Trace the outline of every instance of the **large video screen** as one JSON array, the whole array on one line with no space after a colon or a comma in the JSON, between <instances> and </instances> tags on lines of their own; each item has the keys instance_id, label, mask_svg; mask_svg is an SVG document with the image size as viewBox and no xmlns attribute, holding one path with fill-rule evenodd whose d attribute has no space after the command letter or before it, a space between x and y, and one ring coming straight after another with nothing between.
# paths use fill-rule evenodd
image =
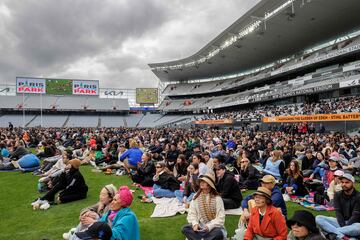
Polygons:
<instances>
[{"instance_id":1,"label":"large video screen","mask_svg":"<svg viewBox=\"0 0 360 240\"><path fill-rule=\"evenodd\" d=\"M46 92L47 94L62 95L71 95L72 93L72 80L62 79L46 79Z\"/></svg>"},{"instance_id":2,"label":"large video screen","mask_svg":"<svg viewBox=\"0 0 360 240\"><path fill-rule=\"evenodd\" d=\"M156 88L137 88L136 91L136 103L141 104L154 104L158 103L158 89Z\"/></svg>"}]
</instances>

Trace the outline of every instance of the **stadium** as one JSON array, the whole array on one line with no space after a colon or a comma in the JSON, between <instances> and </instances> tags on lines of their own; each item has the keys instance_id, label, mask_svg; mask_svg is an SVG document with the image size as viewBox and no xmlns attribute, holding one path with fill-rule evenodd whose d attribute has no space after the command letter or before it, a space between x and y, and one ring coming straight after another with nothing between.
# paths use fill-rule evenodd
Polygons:
<instances>
[{"instance_id":1,"label":"stadium","mask_svg":"<svg viewBox=\"0 0 360 240\"><path fill-rule=\"evenodd\" d=\"M340 192L346 195L345 185L352 181L354 199L346 201L341 223L329 230L322 228L323 219L315 218L322 237L314 239L360 239L359 191L360 157L360 25L360 2L355 0L261 0L231 25L191 56L166 62L148 64L149 68L158 79L158 88L142 88L130 89L102 86L101 80L52 78L31 76L17 76L12 84L0 85L0 173L3 188L0 192L0 239L63 239L79 239L69 230L84 223L78 218L81 210L99 201L99 193L105 185L112 183L117 187L127 185L134 196L131 209L136 215L139 227L137 234L128 232L122 234L112 229L113 239L310 239L287 235L289 230L296 234L293 224L311 227L295 219L296 211L307 209L312 217L322 215L338 218L341 211ZM218 220L220 210L204 224L206 233L199 233L199 225L204 216L194 222L189 220L197 198L182 202L187 186L193 187L189 171L190 165L198 169L199 186L191 197L201 195L201 183L211 181L201 176L212 173L216 190L223 199L225 179L237 179L236 186L241 198L230 204L224 200L222 222L206 226L214 219ZM52 191L54 186L36 189L42 183L37 176L55 181L48 171L58 163L50 160L59 155L60 162L68 152L67 158L78 161L87 186L87 196L66 205L64 201L42 198L49 206L45 210L32 211L37 198ZM269 233L271 227L252 230L254 217L252 211L247 231L238 224L245 211L243 203L247 196L257 195L266 196L259 189L271 174L281 195L289 197L284 205L283 220L274 224L277 234ZM157 168L163 166L158 162L163 162L168 175L167 184L174 178L177 185L169 195L157 195L158 177ZM137 177L147 152L154 166L151 186L145 186ZM259 172L253 186L246 185L242 177L244 169L240 166L245 160ZM36 156L39 165L27 167L18 165L22 158L16 158L15 153L22 146L28 155ZM335 198L316 202L321 186L325 195L331 184L341 184ZM134 149L141 149L141 158L134 166L124 154ZM300 196L294 195L300 184L309 194ZM171 202L177 198L176 191L181 191L180 204ZM291 166L294 161L299 171L293 176ZM287 182L292 177L297 181L301 176L301 183ZM184 230L187 223L193 224L190 230ZM276 205L271 195L269 206ZM343 226L354 227L349 231L343 230ZM223 229L215 236L213 229ZM337 178L335 171L341 171L342 175ZM117 212L109 207L110 215ZM194 158L202 160L194 165ZM189 232L197 224L198 230ZM68 173L63 165L62 174ZM280 233L281 225L287 229ZM13 189L14 182L19 189ZM200 173L205 167L209 170ZM35 173L18 174L31 171ZM98 152L102 157L95 157ZM184 155L184 162L179 158ZM278 161L273 161L278 154Z\"/></svg>"}]
</instances>

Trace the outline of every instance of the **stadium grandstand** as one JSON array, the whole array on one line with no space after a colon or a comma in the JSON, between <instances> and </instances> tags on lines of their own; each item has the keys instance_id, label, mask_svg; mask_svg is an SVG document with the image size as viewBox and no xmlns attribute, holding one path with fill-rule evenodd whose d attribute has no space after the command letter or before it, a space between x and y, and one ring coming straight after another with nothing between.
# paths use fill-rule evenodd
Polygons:
<instances>
[{"instance_id":1,"label":"stadium grandstand","mask_svg":"<svg viewBox=\"0 0 360 240\"><path fill-rule=\"evenodd\" d=\"M98 88L95 95L60 94L49 90L44 94L37 94L18 91L18 85L8 85L0 87L0 126L5 127L11 121L15 126L32 127L36 126L51 127L139 127L188 126L205 120L224 120L227 126L233 126L263 122L263 118L286 115L293 116L309 114L326 114L358 112L358 97L360 90L360 62L359 58L360 40L360 16L349 9L355 1L348 0L348 5L334 0L327 1L325 12L323 1L261 1L213 40L196 53L189 57L169 62L149 64L150 68L159 79L159 93L156 92L156 99L146 103L138 101L137 89L124 89ZM302 111L314 103L322 105L327 102L331 109L338 106L332 102L351 97L350 103L340 108L314 112ZM284 112L280 109L293 109ZM215 125L224 125L217 121ZM317 34L306 34L314 31Z\"/></svg>"}]
</instances>

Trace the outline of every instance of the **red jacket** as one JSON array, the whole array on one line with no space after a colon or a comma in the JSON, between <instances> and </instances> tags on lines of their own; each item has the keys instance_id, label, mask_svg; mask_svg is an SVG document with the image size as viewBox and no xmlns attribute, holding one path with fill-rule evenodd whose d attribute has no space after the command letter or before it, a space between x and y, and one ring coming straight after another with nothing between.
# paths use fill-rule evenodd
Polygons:
<instances>
[{"instance_id":1,"label":"red jacket","mask_svg":"<svg viewBox=\"0 0 360 240\"><path fill-rule=\"evenodd\" d=\"M287 227L285 219L280 210L271 205L268 205L260 226L260 216L259 211L257 207L255 207L251 210L251 214L249 224L245 233L244 240L252 240L255 235L259 235L263 237L271 238L275 240L287 240Z\"/></svg>"}]
</instances>

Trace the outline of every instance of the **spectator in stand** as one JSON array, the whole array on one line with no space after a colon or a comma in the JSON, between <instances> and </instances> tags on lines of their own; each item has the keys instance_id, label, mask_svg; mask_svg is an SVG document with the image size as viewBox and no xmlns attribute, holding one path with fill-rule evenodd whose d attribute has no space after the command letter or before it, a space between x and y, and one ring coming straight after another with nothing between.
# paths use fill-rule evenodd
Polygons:
<instances>
[{"instance_id":1,"label":"spectator in stand","mask_svg":"<svg viewBox=\"0 0 360 240\"><path fill-rule=\"evenodd\" d=\"M234 177L231 173L227 172L226 167L224 164L220 164L216 169L216 177L217 175L216 187L217 191L220 195L224 203L225 210L226 209L232 209L239 208L242 200L242 195L238 184Z\"/></svg>"}]
</instances>

